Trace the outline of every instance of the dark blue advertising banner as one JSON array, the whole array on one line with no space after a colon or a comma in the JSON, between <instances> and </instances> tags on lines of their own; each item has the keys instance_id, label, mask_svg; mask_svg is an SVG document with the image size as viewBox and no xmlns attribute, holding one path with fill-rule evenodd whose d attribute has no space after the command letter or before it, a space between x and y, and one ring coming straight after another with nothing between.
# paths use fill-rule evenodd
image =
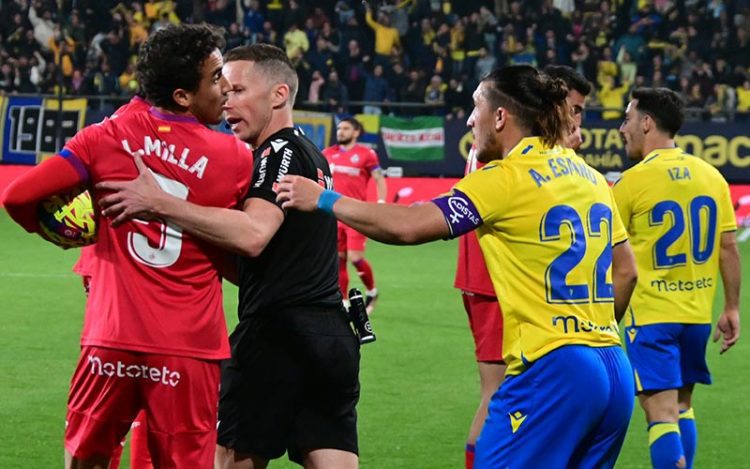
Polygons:
<instances>
[{"instance_id":1,"label":"dark blue advertising banner","mask_svg":"<svg viewBox=\"0 0 750 469\"><path fill-rule=\"evenodd\" d=\"M1 153L3 164L26 164L33 165L57 151L84 126L86 114L86 99L71 99L63 101L61 115L58 100L32 97L8 96L0 102L2 126Z\"/></svg>"},{"instance_id":2,"label":"dark blue advertising banner","mask_svg":"<svg viewBox=\"0 0 750 469\"><path fill-rule=\"evenodd\" d=\"M687 152L703 159L717 168L730 183L741 184L750 184L750 125L741 123L690 122L685 124L676 138L676 143ZM619 174L634 163L626 157L623 142L618 130L620 121L611 121L585 122L582 130L583 142L578 152L588 163L611 179L616 179ZM462 121L445 121L445 157L443 161L408 165L398 162L404 169L405 174L412 175L422 174L458 177L463 174L465 159L473 139L470 131ZM387 167L388 160L380 151L381 162Z\"/></svg>"},{"instance_id":3,"label":"dark blue advertising banner","mask_svg":"<svg viewBox=\"0 0 750 469\"><path fill-rule=\"evenodd\" d=\"M738 123L690 122L685 124L675 139L678 146L687 152L703 159L717 168L730 183L750 183L750 125ZM578 152L589 164L611 178L615 177L634 163L626 157L623 142L618 131L619 121L600 121L598 122L585 122L582 131L583 143Z\"/></svg>"},{"instance_id":4,"label":"dark blue advertising banner","mask_svg":"<svg viewBox=\"0 0 750 469\"><path fill-rule=\"evenodd\" d=\"M742 123L690 122L685 124L676 139L677 144L687 152L703 159L717 168L731 184L750 184L750 125ZM473 139L465 120L444 120L444 149L442 158L423 161L391 161L386 153L380 130L380 115L357 116L365 125L364 143L376 149L383 168L390 168L389 173L407 176L459 177L463 175L465 160ZM40 124L40 117L33 113L48 112L40 98L27 101L6 98L2 146L4 163L33 164L38 160L38 154L47 150L50 128ZM579 153L589 164L613 180L634 163L625 156L624 145L618 131L620 120L606 121L584 121L583 140ZM313 141L322 148L335 142L334 120L332 114L314 113L295 113L295 123L304 129ZM105 114L90 110L86 115L86 124L100 121ZM46 113L42 122L53 122ZM65 130L75 130L75 126L70 125Z\"/></svg>"}]
</instances>

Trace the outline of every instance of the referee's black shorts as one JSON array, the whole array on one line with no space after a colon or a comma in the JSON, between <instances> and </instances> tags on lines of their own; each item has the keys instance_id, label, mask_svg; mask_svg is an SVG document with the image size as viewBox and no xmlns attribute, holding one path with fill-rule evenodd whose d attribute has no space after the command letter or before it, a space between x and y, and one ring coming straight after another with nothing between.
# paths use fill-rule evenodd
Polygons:
<instances>
[{"instance_id":1,"label":"referee's black shorts","mask_svg":"<svg viewBox=\"0 0 750 469\"><path fill-rule=\"evenodd\" d=\"M359 397L359 343L350 326L345 311L335 308L297 308L280 311L266 311L240 322L230 339L233 357L226 362L222 370L219 410L218 444L237 451L269 459L279 458L288 450L290 459L301 464L305 453L317 449L338 449L358 454L356 422L356 407Z\"/></svg>"}]
</instances>

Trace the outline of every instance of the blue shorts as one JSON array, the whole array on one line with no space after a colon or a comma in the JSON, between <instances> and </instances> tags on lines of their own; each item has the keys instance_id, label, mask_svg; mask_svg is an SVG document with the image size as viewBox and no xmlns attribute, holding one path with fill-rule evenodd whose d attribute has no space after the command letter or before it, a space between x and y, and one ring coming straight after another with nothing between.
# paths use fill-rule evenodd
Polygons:
<instances>
[{"instance_id":1,"label":"blue shorts","mask_svg":"<svg viewBox=\"0 0 750 469\"><path fill-rule=\"evenodd\" d=\"M634 372L636 393L681 388L686 385L697 383L708 384L712 382L705 356L707 344L711 330L711 324L659 323L639 326L629 326L625 328L627 350Z\"/></svg>"},{"instance_id":2,"label":"blue shorts","mask_svg":"<svg viewBox=\"0 0 750 469\"><path fill-rule=\"evenodd\" d=\"M556 349L533 363L521 374L507 377L490 402L488 416L476 445L475 469L518 468L546 467L613 468L626 434L634 405L632 369L622 348L618 346L598 348L579 345L571 345Z\"/></svg>"}]
</instances>

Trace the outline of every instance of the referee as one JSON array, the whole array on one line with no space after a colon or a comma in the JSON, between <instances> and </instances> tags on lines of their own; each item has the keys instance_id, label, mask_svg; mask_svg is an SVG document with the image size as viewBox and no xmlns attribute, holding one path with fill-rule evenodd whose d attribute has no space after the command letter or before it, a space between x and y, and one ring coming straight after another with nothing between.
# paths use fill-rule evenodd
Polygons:
<instances>
[{"instance_id":1,"label":"referee","mask_svg":"<svg viewBox=\"0 0 750 469\"><path fill-rule=\"evenodd\" d=\"M359 398L359 345L343 309L338 280L336 219L327 213L285 212L275 200L278 183L284 175L301 175L331 190L332 180L327 160L313 143L293 128L292 109L298 85L297 75L283 50L266 44L237 47L226 54L223 72L231 86L225 108L225 117L235 135L255 148L253 178L241 210L219 209L197 206L163 193L147 171L133 181L105 185L116 193L103 202L112 201L103 214L120 219L155 216L167 219L192 234L241 255L239 262L239 324L231 336L232 358L223 368L219 412L217 468L266 467L269 460L288 454L290 459L307 467L357 468L356 404Z\"/></svg>"}]
</instances>

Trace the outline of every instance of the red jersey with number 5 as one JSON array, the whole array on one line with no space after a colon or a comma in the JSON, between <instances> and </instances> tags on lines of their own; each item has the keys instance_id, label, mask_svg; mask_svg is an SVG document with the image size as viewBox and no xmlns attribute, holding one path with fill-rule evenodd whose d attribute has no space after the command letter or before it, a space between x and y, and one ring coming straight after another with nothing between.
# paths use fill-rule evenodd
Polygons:
<instances>
[{"instance_id":1,"label":"red jersey with number 5","mask_svg":"<svg viewBox=\"0 0 750 469\"><path fill-rule=\"evenodd\" d=\"M339 145L335 145L322 150L329 163L334 181L334 190L346 196L361 200L366 200L367 186L373 172L381 167L376 154L372 149L360 144L356 144L348 151Z\"/></svg>"},{"instance_id":2,"label":"red jersey with number 5","mask_svg":"<svg viewBox=\"0 0 750 469\"><path fill-rule=\"evenodd\" d=\"M98 241L94 246L96 261L90 264L92 278L82 337L82 345L209 359L224 359L230 355L222 304L221 277L217 269L224 254L220 249L183 232L181 228L163 220L144 221L134 220L114 229L105 217L98 217ZM252 155L246 145L232 136L209 130L192 117L163 114L152 107L149 112L127 113L83 129L59 152L82 174L88 176L91 187L103 180L131 180L139 175L131 155L139 153L163 190L174 196L200 205L227 208L237 207L247 190L252 172ZM96 204L102 194L94 192Z\"/></svg>"}]
</instances>

